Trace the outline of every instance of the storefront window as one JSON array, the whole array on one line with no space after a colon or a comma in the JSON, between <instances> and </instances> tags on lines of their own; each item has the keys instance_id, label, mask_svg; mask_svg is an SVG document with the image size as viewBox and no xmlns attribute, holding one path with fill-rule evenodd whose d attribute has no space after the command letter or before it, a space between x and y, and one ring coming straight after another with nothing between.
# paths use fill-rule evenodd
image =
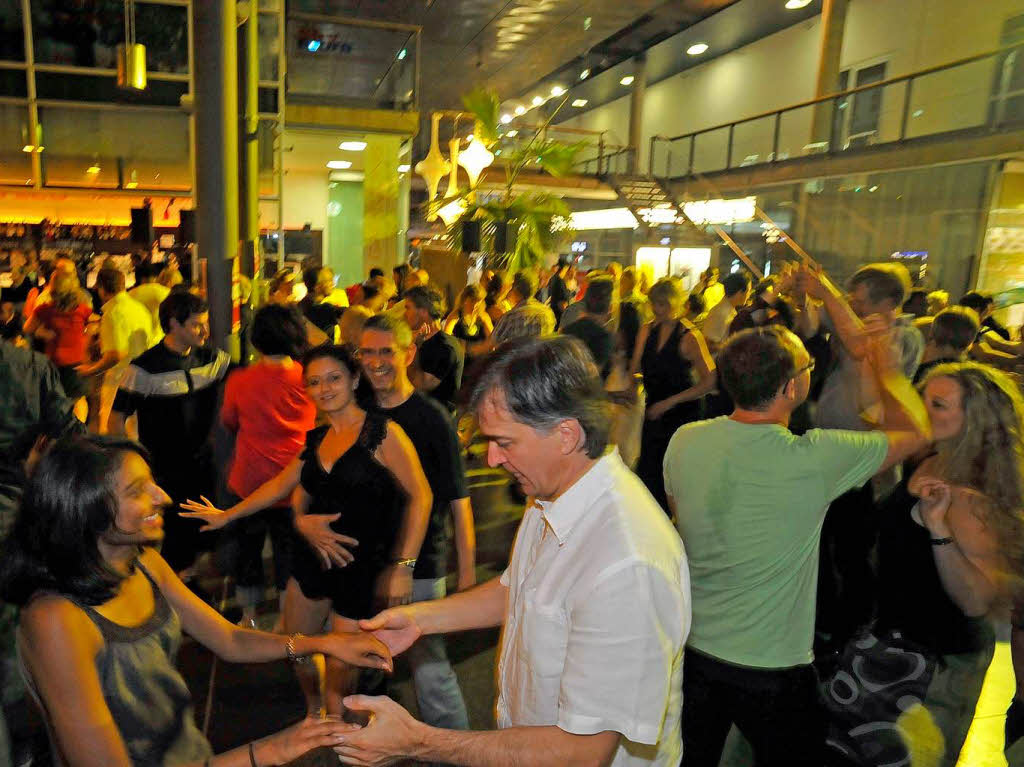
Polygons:
<instances>
[{"instance_id":1,"label":"storefront window","mask_svg":"<svg viewBox=\"0 0 1024 767\"><path fill-rule=\"evenodd\" d=\"M24 38L20 0L0 0L0 60L13 61L24 61Z\"/></svg>"},{"instance_id":2,"label":"storefront window","mask_svg":"<svg viewBox=\"0 0 1024 767\"><path fill-rule=\"evenodd\" d=\"M23 151L24 147L32 145L28 123L28 111L27 106L0 104L0 183L24 185L32 183L31 154Z\"/></svg>"},{"instance_id":3,"label":"storefront window","mask_svg":"<svg viewBox=\"0 0 1024 767\"><path fill-rule=\"evenodd\" d=\"M44 184L53 186L116 188L120 182L127 189L189 190L190 185L188 117L182 114L145 110L107 110L42 108L40 116L46 148L44 155Z\"/></svg>"},{"instance_id":4,"label":"storefront window","mask_svg":"<svg viewBox=\"0 0 1024 767\"><path fill-rule=\"evenodd\" d=\"M124 4L118 0L32 0L32 18L35 58L37 62L95 68L117 68L116 47L125 40ZM147 67L150 72L188 72L187 7L140 3L135 6L135 32L137 42L146 46Z\"/></svg>"}]
</instances>

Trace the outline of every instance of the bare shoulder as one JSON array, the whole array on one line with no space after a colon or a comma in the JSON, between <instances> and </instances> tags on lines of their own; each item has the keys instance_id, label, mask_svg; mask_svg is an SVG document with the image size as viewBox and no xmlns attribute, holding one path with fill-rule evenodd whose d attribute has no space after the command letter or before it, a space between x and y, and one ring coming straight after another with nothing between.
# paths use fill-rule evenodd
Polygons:
<instances>
[{"instance_id":1,"label":"bare shoulder","mask_svg":"<svg viewBox=\"0 0 1024 767\"><path fill-rule=\"evenodd\" d=\"M68 646L69 640L97 651L102 644L102 637L98 630L82 609L67 598L57 594L44 594L35 598L21 610L18 625L23 652L32 657L51 655L53 649Z\"/></svg>"}]
</instances>

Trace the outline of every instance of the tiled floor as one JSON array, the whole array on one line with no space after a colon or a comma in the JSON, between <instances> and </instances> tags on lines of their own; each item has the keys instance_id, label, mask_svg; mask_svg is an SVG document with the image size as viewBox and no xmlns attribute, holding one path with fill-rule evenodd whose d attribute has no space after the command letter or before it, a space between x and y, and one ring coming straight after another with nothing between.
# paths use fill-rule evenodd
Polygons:
<instances>
[{"instance_id":1,"label":"tiled floor","mask_svg":"<svg viewBox=\"0 0 1024 767\"><path fill-rule=\"evenodd\" d=\"M1011 664L1008 642L998 642L976 710L975 717L957 767L1008 767L1003 751L1005 713L1014 690L1014 676Z\"/></svg>"}]
</instances>

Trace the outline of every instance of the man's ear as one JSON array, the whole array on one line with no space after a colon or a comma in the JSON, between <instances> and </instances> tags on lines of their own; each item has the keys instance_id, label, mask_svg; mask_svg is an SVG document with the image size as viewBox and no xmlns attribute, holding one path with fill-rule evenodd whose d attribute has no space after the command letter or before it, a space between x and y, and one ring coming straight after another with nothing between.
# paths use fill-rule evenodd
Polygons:
<instances>
[{"instance_id":1,"label":"man's ear","mask_svg":"<svg viewBox=\"0 0 1024 767\"><path fill-rule=\"evenodd\" d=\"M582 449L586 439L586 435L582 426L576 418L565 419L558 423L555 428L559 436L559 444L561 455L569 455Z\"/></svg>"}]
</instances>

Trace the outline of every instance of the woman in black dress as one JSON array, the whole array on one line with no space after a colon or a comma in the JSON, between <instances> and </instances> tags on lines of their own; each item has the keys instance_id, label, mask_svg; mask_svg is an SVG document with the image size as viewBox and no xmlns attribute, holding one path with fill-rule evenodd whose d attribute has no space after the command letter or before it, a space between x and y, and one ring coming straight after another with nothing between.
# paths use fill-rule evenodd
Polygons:
<instances>
[{"instance_id":1,"label":"woman in black dress","mask_svg":"<svg viewBox=\"0 0 1024 767\"><path fill-rule=\"evenodd\" d=\"M459 295L457 306L445 320L444 331L462 342L466 354L470 356L482 350L493 329L493 324L485 309L483 289L477 283L465 287Z\"/></svg>"},{"instance_id":2,"label":"woman in black dress","mask_svg":"<svg viewBox=\"0 0 1024 767\"><path fill-rule=\"evenodd\" d=\"M684 299L684 293L678 279L667 277L657 281L647 295L655 318L640 329L633 352L631 374L642 376L646 397L646 411L636 472L663 509L670 513L664 488L662 463L670 438L681 425L699 419L699 399L714 388L716 379L714 363L701 332L689 321L681 318Z\"/></svg>"},{"instance_id":3,"label":"woman in black dress","mask_svg":"<svg viewBox=\"0 0 1024 767\"><path fill-rule=\"evenodd\" d=\"M360 380L357 363L344 346L321 346L309 352L302 361L307 392L328 423L307 433L305 450L280 473L230 509L221 512L206 501L183 504L189 515L207 522L205 529L214 529L276 503L298 489L295 500L295 527L299 534L285 600L284 625L286 632L314 633L328 620L332 631L357 631L359 619L371 617L381 608L410 601L413 569L426 530L430 507L430 491L414 447L400 427L376 411L365 411L357 404L356 389ZM350 692L356 678L351 668L329 660L327 664L325 706L328 714L341 715L343 697ZM318 708L315 680L300 676L312 708Z\"/></svg>"}]
</instances>

